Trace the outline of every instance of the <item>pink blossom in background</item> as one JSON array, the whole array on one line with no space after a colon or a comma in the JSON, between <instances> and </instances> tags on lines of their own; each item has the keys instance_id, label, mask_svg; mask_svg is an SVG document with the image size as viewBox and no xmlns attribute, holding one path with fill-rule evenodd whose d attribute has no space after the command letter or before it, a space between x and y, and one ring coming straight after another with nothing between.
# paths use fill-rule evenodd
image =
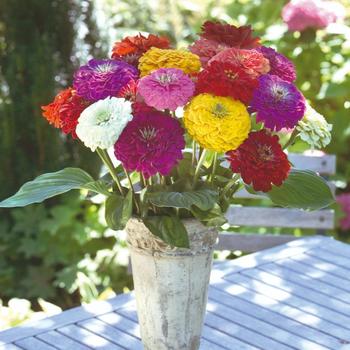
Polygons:
<instances>
[{"instance_id":1,"label":"pink blossom in background","mask_svg":"<svg viewBox=\"0 0 350 350\"><path fill-rule=\"evenodd\" d=\"M290 31L302 31L308 28L322 29L344 17L345 9L339 2L322 0L292 0L285 5L282 11L282 17L285 23L287 24Z\"/></svg>"},{"instance_id":2,"label":"pink blossom in background","mask_svg":"<svg viewBox=\"0 0 350 350\"><path fill-rule=\"evenodd\" d=\"M344 194L338 195L336 199L338 203L341 207L345 215L340 221L340 226L342 230L349 230L350 228L350 193L346 193Z\"/></svg>"}]
</instances>

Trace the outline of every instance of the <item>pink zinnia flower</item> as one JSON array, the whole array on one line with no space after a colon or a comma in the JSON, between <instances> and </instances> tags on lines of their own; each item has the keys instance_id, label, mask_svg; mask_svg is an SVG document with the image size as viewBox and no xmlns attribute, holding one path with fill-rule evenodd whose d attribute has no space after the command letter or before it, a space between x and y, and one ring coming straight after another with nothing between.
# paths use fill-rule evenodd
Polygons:
<instances>
[{"instance_id":1,"label":"pink zinnia flower","mask_svg":"<svg viewBox=\"0 0 350 350\"><path fill-rule=\"evenodd\" d=\"M336 199L338 203L341 207L345 215L340 221L340 226L342 230L350 230L350 193L343 193L345 194L338 195Z\"/></svg>"},{"instance_id":2,"label":"pink zinnia flower","mask_svg":"<svg viewBox=\"0 0 350 350\"><path fill-rule=\"evenodd\" d=\"M345 10L343 6L339 3L334 1L316 0L292 0L282 9L282 17L285 23L287 24L290 31L302 31L309 28L321 29L327 27L330 23L334 23L339 19L343 18Z\"/></svg>"},{"instance_id":3,"label":"pink zinnia flower","mask_svg":"<svg viewBox=\"0 0 350 350\"><path fill-rule=\"evenodd\" d=\"M177 107L184 106L194 94L195 85L189 76L186 75L182 70L174 68L161 68L144 77L139 81L138 88L138 93L143 97L146 104L160 110L164 109L175 110Z\"/></svg>"},{"instance_id":4,"label":"pink zinnia flower","mask_svg":"<svg viewBox=\"0 0 350 350\"><path fill-rule=\"evenodd\" d=\"M130 121L120 136L114 147L116 158L121 161L124 167L129 171L136 171L141 172L147 178L158 173L162 175L168 175L172 169L182 157L182 150L185 146L184 131L178 120L173 118L168 115L157 112L153 114L148 113L135 115L132 121Z\"/></svg>"}]
</instances>

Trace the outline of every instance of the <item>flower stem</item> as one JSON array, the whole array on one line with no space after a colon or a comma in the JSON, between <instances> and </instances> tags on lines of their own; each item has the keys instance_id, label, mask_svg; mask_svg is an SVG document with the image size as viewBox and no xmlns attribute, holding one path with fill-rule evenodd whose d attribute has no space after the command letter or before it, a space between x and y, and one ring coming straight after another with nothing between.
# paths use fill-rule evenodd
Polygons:
<instances>
[{"instance_id":1,"label":"flower stem","mask_svg":"<svg viewBox=\"0 0 350 350\"><path fill-rule=\"evenodd\" d=\"M282 148L283 150L285 149L294 143L295 140L299 133L299 131L295 129L294 129L289 139L286 143Z\"/></svg>"},{"instance_id":2,"label":"flower stem","mask_svg":"<svg viewBox=\"0 0 350 350\"><path fill-rule=\"evenodd\" d=\"M217 162L218 154L216 151L214 154L212 165L212 172L210 182L212 183L214 180L215 175L217 167Z\"/></svg>"},{"instance_id":3,"label":"flower stem","mask_svg":"<svg viewBox=\"0 0 350 350\"><path fill-rule=\"evenodd\" d=\"M124 192L117 174L115 170L114 166L106 150L105 150L98 148L96 149L97 153L100 157L101 159L108 169L110 173L118 188L118 189L122 196L124 196Z\"/></svg>"},{"instance_id":4,"label":"flower stem","mask_svg":"<svg viewBox=\"0 0 350 350\"><path fill-rule=\"evenodd\" d=\"M196 143L193 139L192 144L192 166L195 166L197 158L196 157L196 152L197 146L196 148Z\"/></svg>"},{"instance_id":5,"label":"flower stem","mask_svg":"<svg viewBox=\"0 0 350 350\"><path fill-rule=\"evenodd\" d=\"M129 174L123 166L123 168L124 172L127 178L129 183L130 189L132 192L133 201L134 201L137 212L141 213L140 210L136 197L135 191L133 186L132 181Z\"/></svg>"},{"instance_id":6,"label":"flower stem","mask_svg":"<svg viewBox=\"0 0 350 350\"><path fill-rule=\"evenodd\" d=\"M195 188L197 182L200 174L200 169L206 157L206 151L204 148L203 151L200 157L196 167L193 182L193 188Z\"/></svg>"}]
</instances>

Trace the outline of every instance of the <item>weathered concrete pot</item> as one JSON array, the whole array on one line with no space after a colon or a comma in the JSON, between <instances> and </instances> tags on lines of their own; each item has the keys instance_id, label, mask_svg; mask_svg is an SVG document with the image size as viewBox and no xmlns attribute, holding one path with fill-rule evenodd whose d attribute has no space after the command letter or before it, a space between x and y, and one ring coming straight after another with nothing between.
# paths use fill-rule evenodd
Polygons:
<instances>
[{"instance_id":1,"label":"weathered concrete pot","mask_svg":"<svg viewBox=\"0 0 350 350\"><path fill-rule=\"evenodd\" d=\"M206 227L196 220L190 219L184 221L190 240L190 249L172 248L150 233L150 232L139 219L131 219L128 223L126 228L131 256L132 268L138 315L143 345L146 350L195 350L199 349L201 333L203 325L207 300L207 293L212 262L213 247L216 241L217 233L215 229Z\"/></svg>"}]
</instances>

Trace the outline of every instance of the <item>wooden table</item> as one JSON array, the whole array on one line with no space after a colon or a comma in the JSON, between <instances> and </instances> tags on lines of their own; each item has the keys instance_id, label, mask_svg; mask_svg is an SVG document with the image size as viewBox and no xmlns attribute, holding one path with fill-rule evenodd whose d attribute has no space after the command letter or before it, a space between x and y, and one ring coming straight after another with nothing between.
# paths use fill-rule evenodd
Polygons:
<instances>
[{"instance_id":1,"label":"wooden table","mask_svg":"<svg viewBox=\"0 0 350 350\"><path fill-rule=\"evenodd\" d=\"M212 275L206 319L201 346L202 350L226 349L230 350L249 349L283 350L288 349L308 350L329 349L343 350L350 349L350 246L325 237L314 237L297 240L287 244L253 254L231 261L215 264ZM75 350L98 349L110 350L119 349L143 349L140 341L133 293L121 295L104 302L98 302L66 311L56 316L0 332L0 350L22 349L47 350L54 349Z\"/></svg>"}]
</instances>

